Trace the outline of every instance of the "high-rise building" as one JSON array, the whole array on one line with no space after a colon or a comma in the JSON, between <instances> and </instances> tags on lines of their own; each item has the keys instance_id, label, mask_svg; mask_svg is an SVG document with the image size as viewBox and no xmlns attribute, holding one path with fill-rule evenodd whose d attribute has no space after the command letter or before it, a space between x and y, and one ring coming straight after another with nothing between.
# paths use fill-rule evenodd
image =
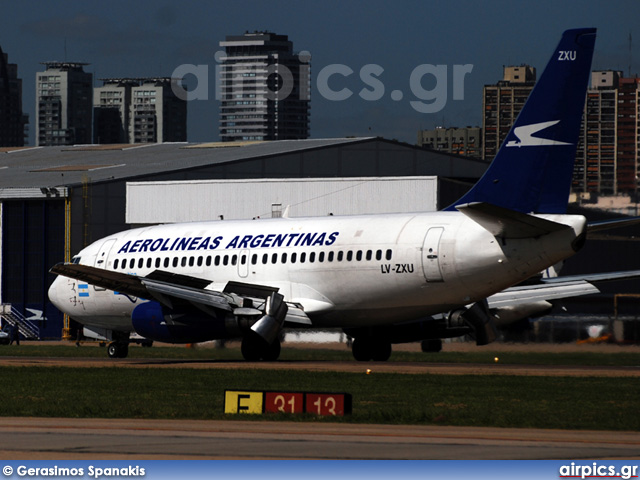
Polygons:
<instances>
[{"instance_id":1,"label":"high-rise building","mask_svg":"<svg viewBox=\"0 0 640 480\"><path fill-rule=\"evenodd\" d=\"M425 147L449 153L480 158L482 155L481 140L481 131L480 127L450 128L438 127L433 130L420 130L418 133L418 146Z\"/></svg>"},{"instance_id":2,"label":"high-rise building","mask_svg":"<svg viewBox=\"0 0 640 480\"><path fill-rule=\"evenodd\" d=\"M187 107L186 100L178 98L171 88L172 78L163 77L161 78L125 78L103 79L103 86L94 88L94 142L102 144L117 143L144 143L183 142L187 140Z\"/></svg>"},{"instance_id":3,"label":"high-rise building","mask_svg":"<svg viewBox=\"0 0 640 480\"><path fill-rule=\"evenodd\" d=\"M187 142L187 101L175 95L171 87L173 79L166 77L160 78L142 78L138 86L131 87L131 105L129 143Z\"/></svg>"},{"instance_id":4,"label":"high-rise building","mask_svg":"<svg viewBox=\"0 0 640 480\"><path fill-rule=\"evenodd\" d=\"M592 71L591 86L587 92L581 135L577 151L572 188L576 192L591 192L603 195L629 194L637 192L639 175L640 111L640 77L624 78L622 71Z\"/></svg>"},{"instance_id":5,"label":"high-rise building","mask_svg":"<svg viewBox=\"0 0 640 480\"><path fill-rule=\"evenodd\" d=\"M92 121L92 73L84 72L83 67L87 63L57 62L43 62L47 69L36 74L36 92L37 104L35 133L37 146L78 144L91 143Z\"/></svg>"},{"instance_id":6,"label":"high-rise building","mask_svg":"<svg viewBox=\"0 0 640 480\"><path fill-rule=\"evenodd\" d=\"M310 78L310 55L293 53L293 45L286 35L279 35L269 32L255 32L237 36L227 36L225 41L220 42L220 46L225 48L226 55L219 59L221 63L220 96L220 140L225 141L303 139L309 138Z\"/></svg>"},{"instance_id":7,"label":"high-rise building","mask_svg":"<svg viewBox=\"0 0 640 480\"><path fill-rule=\"evenodd\" d=\"M483 90L483 116L482 137L483 153L482 158L488 161L492 160L508 134L510 129L532 90L536 80L536 68L526 65L519 66L505 66L503 72L503 79L494 85L486 85Z\"/></svg>"},{"instance_id":8,"label":"high-rise building","mask_svg":"<svg viewBox=\"0 0 640 480\"><path fill-rule=\"evenodd\" d=\"M141 83L136 79L102 79L103 87L95 87L93 91L94 125L93 141L97 144L130 143L130 132L131 88Z\"/></svg>"},{"instance_id":9,"label":"high-rise building","mask_svg":"<svg viewBox=\"0 0 640 480\"><path fill-rule=\"evenodd\" d=\"M28 117L22 113L22 80L17 77L17 65L8 63L8 55L0 49L0 146L23 146L25 143L25 126L28 121Z\"/></svg>"}]
</instances>

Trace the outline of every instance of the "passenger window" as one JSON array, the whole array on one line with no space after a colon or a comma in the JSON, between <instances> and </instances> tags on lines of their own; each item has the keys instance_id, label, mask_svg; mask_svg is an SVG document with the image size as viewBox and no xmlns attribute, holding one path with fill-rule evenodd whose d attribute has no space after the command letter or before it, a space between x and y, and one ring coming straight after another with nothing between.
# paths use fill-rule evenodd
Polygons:
<instances>
[{"instance_id":1,"label":"passenger window","mask_svg":"<svg viewBox=\"0 0 640 480\"><path fill-rule=\"evenodd\" d=\"M315 256L316 256L315 252L311 252L309 255L309 261L310 263L314 263L315 261Z\"/></svg>"},{"instance_id":2,"label":"passenger window","mask_svg":"<svg viewBox=\"0 0 640 480\"><path fill-rule=\"evenodd\" d=\"M362 251L358 250L360 251L357 251L356 256L356 260L358 261L362 261L362 255L363 257Z\"/></svg>"},{"instance_id":3,"label":"passenger window","mask_svg":"<svg viewBox=\"0 0 640 480\"><path fill-rule=\"evenodd\" d=\"M252 257L252 262L251 260L252 265L256 265L257 263L258 258L257 254L253 254Z\"/></svg>"},{"instance_id":4,"label":"passenger window","mask_svg":"<svg viewBox=\"0 0 640 480\"><path fill-rule=\"evenodd\" d=\"M161 264L161 260L158 256L155 260L155 268L159 268Z\"/></svg>"},{"instance_id":5,"label":"passenger window","mask_svg":"<svg viewBox=\"0 0 640 480\"><path fill-rule=\"evenodd\" d=\"M228 255L224 255L223 260L222 262L224 266L227 266L229 263L229 257Z\"/></svg>"},{"instance_id":6,"label":"passenger window","mask_svg":"<svg viewBox=\"0 0 640 480\"><path fill-rule=\"evenodd\" d=\"M344 256L344 252L342 251L338 251L337 257L337 261L340 262L343 260Z\"/></svg>"},{"instance_id":7,"label":"passenger window","mask_svg":"<svg viewBox=\"0 0 640 480\"><path fill-rule=\"evenodd\" d=\"M296 254L295 252L291 254L291 263L296 263L297 257L297 252Z\"/></svg>"},{"instance_id":8,"label":"passenger window","mask_svg":"<svg viewBox=\"0 0 640 480\"><path fill-rule=\"evenodd\" d=\"M366 260L368 261L372 260L372 256L373 252L370 250L368 250L366 254Z\"/></svg>"},{"instance_id":9,"label":"passenger window","mask_svg":"<svg viewBox=\"0 0 640 480\"><path fill-rule=\"evenodd\" d=\"M386 260L391 260L392 258L392 250L390 249L389 248L386 252Z\"/></svg>"},{"instance_id":10,"label":"passenger window","mask_svg":"<svg viewBox=\"0 0 640 480\"><path fill-rule=\"evenodd\" d=\"M276 264L277 262L278 257L277 253L273 253L272 256L271 262L272 264Z\"/></svg>"},{"instance_id":11,"label":"passenger window","mask_svg":"<svg viewBox=\"0 0 640 480\"><path fill-rule=\"evenodd\" d=\"M184 267L187 265L187 257L182 257L181 262L181 266Z\"/></svg>"},{"instance_id":12,"label":"passenger window","mask_svg":"<svg viewBox=\"0 0 640 480\"><path fill-rule=\"evenodd\" d=\"M118 268L119 263L119 259L116 259L114 262L113 269L114 267L114 270Z\"/></svg>"},{"instance_id":13,"label":"passenger window","mask_svg":"<svg viewBox=\"0 0 640 480\"><path fill-rule=\"evenodd\" d=\"M377 250L376 253L376 260L378 260L378 261L382 260L382 252L381 250Z\"/></svg>"},{"instance_id":14,"label":"passenger window","mask_svg":"<svg viewBox=\"0 0 640 480\"><path fill-rule=\"evenodd\" d=\"M211 266L212 261L212 257L211 256L207 256L206 259L206 266Z\"/></svg>"},{"instance_id":15,"label":"passenger window","mask_svg":"<svg viewBox=\"0 0 640 480\"><path fill-rule=\"evenodd\" d=\"M300 263L305 263L306 259L306 253L304 252L300 254Z\"/></svg>"},{"instance_id":16,"label":"passenger window","mask_svg":"<svg viewBox=\"0 0 640 480\"><path fill-rule=\"evenodd\" d=\"M334 258L334 252L332 251L330 251L327 256L327 261L329 262L333 262Z\"/></svg>"},{"instance_id":17,"label":"passenger window","mask_svg":"<svg viewBox=\"0 0 640 480\"><path fill-rule=\"evenodd\" d=\"M220 256L217 255L215 258L215 263L214 261L215 266L219 266L220 264Z\"/></svg>"},{"instance_id":18,"label":"passenger window","mask_svg":"<svg viewBox=\"0 0 640 480\"><path fill-rule=\"evenodd\" d=\"M353 253L352 251L348 251L347 254L347 261L352 261L353 259Z\"/></svg>"},{"instance_id":19,"label":"passenger window","mask_svg":"<svg viewBox=\"0 0 640 480\"><path fill-rule=\"evenodd\" d=\"M199 266L199 267L203 265L203 260L204 260L202 256L199 256L197 262L197 266Z\"/></svg>"},{"instance_id":20,"label":"passenger window","mask_svg":"<svg viewBox=\"0 0 640 480\"><path fill-rule=\"evenodd\" d=\"M287 253L283 253L282 256L281 263L283 263L283 264L287 262Z\"/></svg>"},{"instance_id":21,"label":"passenger window","mask_svg":"<svg viewBox=\"0 0 640 480\"><path fill-rule=\"evenodd\" d=\"M135 265L135 259L131 259L129 263L129 267L130 269L134 269Z\"/></svg>"},{"instance_id":22,"label":"passenger window","mask_svg":"<svg viewBox=\"0 0 640 480\"><path fill-rule=\"evenodd\" d=\"M320 252L318 255L318 261L321 263L323 263L325 258L325 252Z\"/></svg>"},{"instance_id":23,"label":"passenger window","mask_svg":"<svg viewBox=\"0 0 640 480\"><path fill-rule=\"evenodd\" d=\"M268 262L268 254L264 253L266 254L263 254L262 260L262 264L265 264L265 266Z\"/></svg>"},{"instance_id":24,"label":"passenger window","mask_svg":"<svg viewBox=\"0 0 640 480\"><path fill-rule=\"evenodd\" d=\"M248 255L244 254L240 256L241 265L246 265L247 263L247 256Z\"/></svg>"},{"instance_id":25,"label":"passenger window","mask_svg":"<svg viewBox=\"0 0 640 480\"><path fill-rule=\"evenodd\" d=\"M178 266L179 260L179 258L178 257L174 257L173 260L172 264L174 268Z\"/></svg>"},{"instance_id":26,"label":"passenger window","mask_svg":"<svg viewBox=\"0 0 640 480\"><path fill-rule=\"evenodd\" d=\"M231 263L233 266L237 265L238 257L237 255L233 255L231 259Z\"/></svg>"},{"instance_id":27,"label":"passenger window","mask_svg":"<svg viewBox=\"0 0 640 480\"><path fill-rule=\"evenodd\" d=\"M168 268L169 267L169 263L170 261L168 257L165 257L164 262L164 268Z\"/></svg>"},{"instance_id":28,"label":"passenger window","mask_svg":"<svg viewBox=\"0 0 640 480\"><path fill-rule=\"evenodd\" d=\"M189 257L189 266L192 267L194 266L195 262L195 257Z\"/></svg>"}]
</instances>

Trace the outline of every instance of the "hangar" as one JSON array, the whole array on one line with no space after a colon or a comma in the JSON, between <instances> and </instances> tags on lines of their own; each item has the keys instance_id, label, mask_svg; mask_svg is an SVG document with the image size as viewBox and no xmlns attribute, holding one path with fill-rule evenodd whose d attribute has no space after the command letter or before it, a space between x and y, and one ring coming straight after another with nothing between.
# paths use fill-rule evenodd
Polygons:
<instances>
[{"instance_id":1,"label":"hangar","mask_svg":"<svg viewBox=\"0 0 640 480\"><path fill-rule=\"evenodd\" d=\"M366 137L237 143L211 143L197 144L175 143L134 145L88 145L30 148L0 148L0 294L1 314L5 321L20 323L23 335L40 338L58 338L69 335L70 324L48 300L47 290L54 277L47 272L54 263L70 260L72 254L99 238L128 228L127 215L128 183L133 196L135 188L143 189L143 182L180 182L188 188L188 181L266 179L321 179L325 182L349 178L361 184L374 177L438 177L424 182L433 185L432 210L454 202L484 171L487 164L480 160L437 152L382 138ZM242 202L253 194L246 181L241 188L231 189L241 194L226 197L228 204ZM215 220L231 208L223 205L204 206ZM357 195L349 200L366 208L366 199ZM202 203L203 196L191 195L193 204ZM172 203L188 201L179 193ZM327 191L340 190L340 185L336 184ZM210 189L216 187L216 182L209 182ZM274 204L265 205L271 213ZM225 201L224 197L216 197L216 202ZM150 221L137 219L141 224Z\"/></svg>"}]
</instances>

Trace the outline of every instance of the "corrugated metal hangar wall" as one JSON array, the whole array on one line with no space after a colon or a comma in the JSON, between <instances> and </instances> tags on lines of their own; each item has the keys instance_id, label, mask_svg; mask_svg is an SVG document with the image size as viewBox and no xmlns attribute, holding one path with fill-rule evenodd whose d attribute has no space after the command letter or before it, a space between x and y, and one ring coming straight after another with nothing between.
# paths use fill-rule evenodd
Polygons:
<instances>
[{"instance_id":1,"label":"corrugated metal hangar wall","mask_svg":"<svg viewBox=\"0 0 640 480\"><path fill-rule=\"evenodd\" d=\"M169 182L127 182L126 222L131 225L217 220L249 219L279 217L288 207L288 216L295 217L337 215L349 215L402 212L433 211L438 210L438 177L360 177L356 178L314 179L285 179L173 181Z\"/></svg>"}]
</instances>

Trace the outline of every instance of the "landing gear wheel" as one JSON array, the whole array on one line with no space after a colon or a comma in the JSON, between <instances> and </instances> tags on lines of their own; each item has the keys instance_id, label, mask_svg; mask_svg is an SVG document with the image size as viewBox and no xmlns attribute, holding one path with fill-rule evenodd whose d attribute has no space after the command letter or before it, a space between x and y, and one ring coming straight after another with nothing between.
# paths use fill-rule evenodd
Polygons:
<instances>
[{"instance_id":1,"label":"landing gear wheel","mask_svg":"<svg viewBox=\"0 0 640 480\"><path fill-rule=\"evenodd\" d=\"M261 342L265 342L257 334L249 333L243 337L241 344L241 351L243 358L247 361L254 362L259 361L261 357L260 353L262 348Z\"/></svg>"},{"instance_id":2,"label":"landing gear wheel","mask_svg":"<svg viewBox=\"0 0 640 480\"><path fill-rule=\"evenodd\" d=\"M280 341L276 339L273 344L267 345L263 352L261 356L264 361L277 361L279 357L281 350L281 346Z\"/></svg>"},{"instance_id":3,"label":"landing gear wheel","mask_svg":"<svg viewBox=\"0 0 640 480\"><path fill-rule=\"evenodd\" d=\"M371 343L365 338L360 337L353 340L352 353L356 361L368 361L372 359L372 354Z\"/></svg>"},{"instance_id":4,"label":"landing gear wheel","mask_svg":"<svg viewBox=\"0 0 640 480\"><path fill-rule=\"evenodd\" d=\"M128 355L128 343L112 342L108 346L107 351L109 358L126 358Z\"/></svg>"},{"instance_id":5,"label":"landing gear wheel","mask_svg":"<svg viewBox=\"0 0 640 480\"><path fill-rule=\"evenodd\" d=\"M422 352L429 353L436 353L442 350L442 339L431 339L429 340L423 340L421 343L421 348Z\"/></svg>"},{"instance_id":6,"label":"landing gear wheel","mask_svg":"<svg viewBox=\"0 0 640 480\"><path fill-rule=\"evenodd\" d=\"M392 350L391 343L387 342L383 340L377 340L373 342L372 357L372 361L383 362L389 360Z\"/></svg>"},{"instance_id":7,"label":"landing gear wheel","mask_svg":"<svg viewBox=\"0 0 640 480\"><path fill-rule=\"evenodd\" d=\"M281 346L280 341L276 339L273 344L268 344L264 339L254 332L251 332L244 336L241 345L241 350L243 357L246 361L250 361L255 362L260 360L269 361L276 361L279 357L281 350Z\"/></svg>"},{"instance_id":8,"label":"landing gear wheel","mask_svg":"<svg viewBox=\"0 0 640 480\"><path fill-rule=\"evenodd\" d=\"M387 361L390 357L392 350L391 343L381 339L368 337L360 337L355 339L354 338L352 349L353 356L358 361Z\"/></svg>"}]
</instances>

